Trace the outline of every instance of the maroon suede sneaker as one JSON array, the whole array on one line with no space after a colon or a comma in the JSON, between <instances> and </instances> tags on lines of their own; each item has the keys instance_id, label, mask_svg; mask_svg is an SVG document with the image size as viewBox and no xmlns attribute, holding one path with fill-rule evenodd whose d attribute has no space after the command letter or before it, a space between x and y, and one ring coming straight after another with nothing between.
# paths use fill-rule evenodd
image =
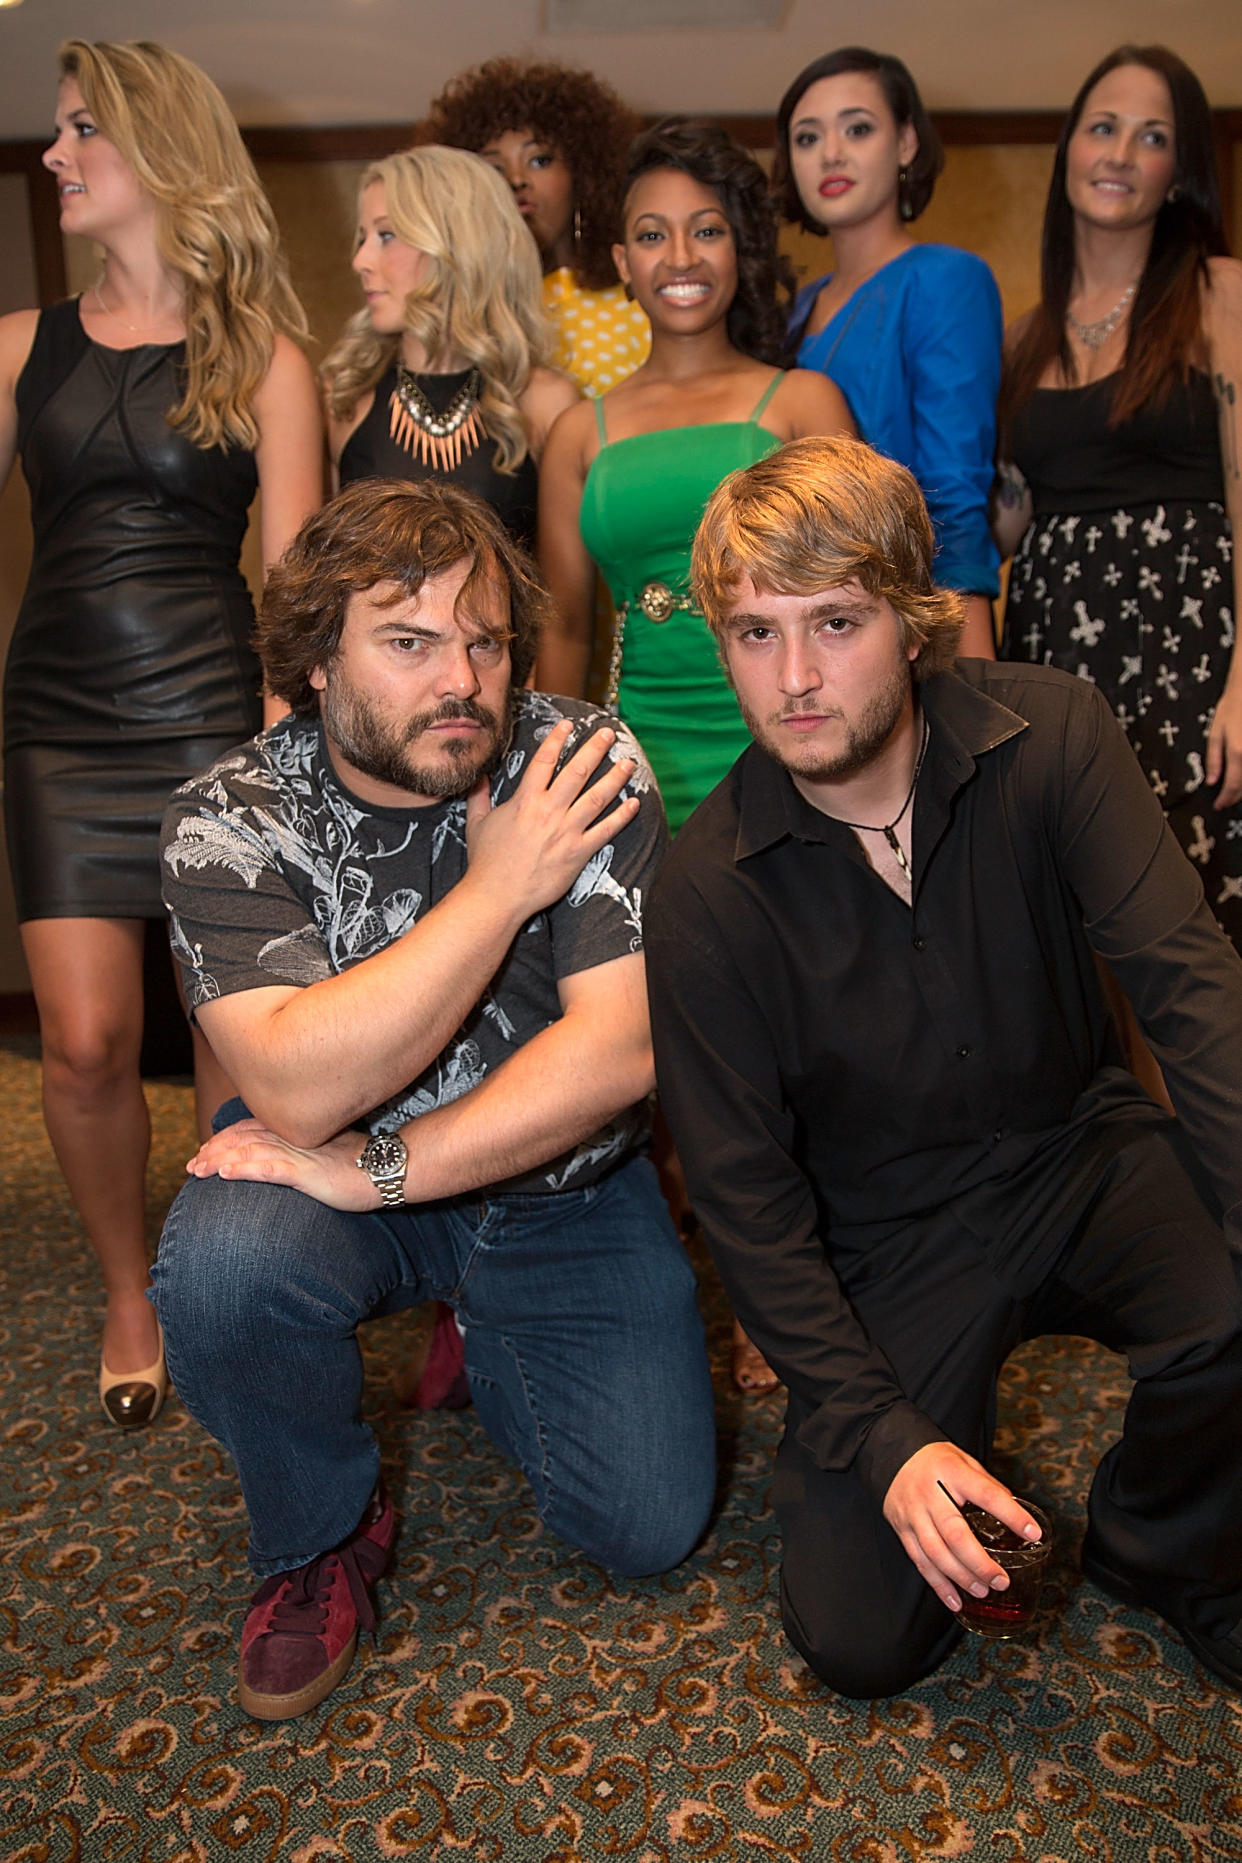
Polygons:
<instances>
[{"instance_id":1,"label":"maroon suede sneaker","mask_svg":"<svg viewBox=\"0 0 1242 1863\"><path fill-rule=\"evenodd\" d=\"M464 1342L453 1307L438 1301L427 1359L412 1395L406 1400L413 1408L454 1410L468 1407L472 1402L464 1358Z\"/></svg>"},{"instance_id":2,"label":"maroon suede sneaker","mask_svg":"<svg viewBox=\"0 0 1242 1863\"><path fill-rule=\"evenodd\" d=\"M369 1589L386 1570L395 1538L395 1514L381 1481L355 1531L344 1541L295 1570L278 1573L263 1582L252 1599L243 1632L238 1693L241 1706L250 1716L267 1722L292 1718L309 1711L327 1696L347 1672L355 1652L359 1622L373 1632L376 1620Z\"/></svg>"}]
</instances>

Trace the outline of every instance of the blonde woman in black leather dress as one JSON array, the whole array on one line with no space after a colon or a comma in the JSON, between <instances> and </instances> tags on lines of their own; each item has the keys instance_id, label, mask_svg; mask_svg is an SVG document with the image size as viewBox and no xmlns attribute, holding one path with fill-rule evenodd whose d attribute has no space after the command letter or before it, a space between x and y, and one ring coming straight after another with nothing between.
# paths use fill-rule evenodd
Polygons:
<instances>
[{"instance_id":1,"label":"blonde woman in black leather dress","mask_svg":"<svg viewBox=\"0 0 1242 1863\"><path fill-rule=\"evenodd\" d=\"M104 254L98 280L80 299L0 319L0 482L19 452L31 494L35 554L5 673L5 813L22 939L41 1019L45 1122L72 1197L100 1262L106 1293L99 1394L111 1422L133 1428L153 1418L167 1388L161 1339L145 1294L144 1183L150 1128L139 1072L144 920L162 917L157 854L163 804L173 788L260 725L260 680L249 641L253 613L237 561L253 494L261 489L263 558L271 562L322 497L322 446L313 374L295 341L304 324L278 251L274 222L232 118L215 86L190 62L156 45L73 42L63 45L55 140L43 158L59 190L62 231L94 239ZM202 1048L200 1113L210 1114L227 1085Z\"/></svg>"}]
</instances>

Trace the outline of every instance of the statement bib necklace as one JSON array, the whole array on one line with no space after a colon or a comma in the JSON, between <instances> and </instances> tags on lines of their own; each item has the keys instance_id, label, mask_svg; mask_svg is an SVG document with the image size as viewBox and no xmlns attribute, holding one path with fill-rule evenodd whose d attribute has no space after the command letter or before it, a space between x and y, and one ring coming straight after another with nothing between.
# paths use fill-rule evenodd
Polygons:
<instances>
[{"instance_id":1,"label":"statement bib necklace","mask_svg":"<svg viewBox=\"0 0 1242 1863\"><path fill-rule=\"evenodd\" d=\"M924 715L921 743L908 792L899 811L888 825L872 825L843 820L842 825L856 831L883 834L892 853L907 882L912 886L913 882L912 869L895 831L911 805L921 770L929 738L929 723Z\"/></svg>"},{"instance_id":2,"label":"statement bib necklace","mask_svg":"<svg viewBox=\"0 0 1242 1863\"><path fill-rule=\"evenodd\" d=\"M438 413L414 374L398 362L396 386L390 398L390 436L406 452L417 455L422 463L444 472L454 468L480 445L484 431L478 412L482 385L480 369L472 367L442 413Z\"/></svg>"},{"instance_id":3,"label":"statement bib necklace","mask_svg":"<svg viewBox=\"0 0 1242 1863\"><path fill-rule=\"evenodd\" d=\"M1067 321L1073 333L1084 346L1093 351L1100 349L1117 327L1137 288L1137 281L1133 281L1128 287L1111 311L1097 320L1087 323L1080 321L1068 307L1066 313Z\"/></svg>"}]
</instances>

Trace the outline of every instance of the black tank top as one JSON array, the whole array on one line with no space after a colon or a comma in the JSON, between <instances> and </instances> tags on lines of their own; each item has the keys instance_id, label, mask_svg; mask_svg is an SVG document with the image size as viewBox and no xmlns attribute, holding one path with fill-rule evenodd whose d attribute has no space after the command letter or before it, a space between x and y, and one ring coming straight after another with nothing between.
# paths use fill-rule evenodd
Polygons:
<instances>
[{"instance_id":1,"label":"black tank top","mask_svg":"<svg viewBox=\"0 0 1242 1863\"><path fill-rule=\"evenodd\" d=\"M390 435L391 398L396 386L396 365L377 383L371 408L344 445L338 467L341 486L366 478L443 478L477 495L493 508L513 538L528 549L534 546L537 510L537 471L529 452L514 473L499 473L493 464L494 443L485 438L483 444L448 471L421 462L416 455L406 452ZM439 415L468 377L469 370L443 374L420 374L414 377Z\"/></svg>"},{"instance_id":2,"label":"black tank top","mask_svg":"<svg viewBox=\"0 0 1242 1863\"><path fill-rule=\"evenodd\" d=\"M1011 452L1031 488L1037 516L1084 513L1157 503L1223 502L1224 490L1215 402L1208 375L1196 369L1186 381L1177 381L1164 400L1147 404L1116 428L1107 425L1117 374L1080 387L1036 390L1014 420Z\"/></svg>"}]
</instances>

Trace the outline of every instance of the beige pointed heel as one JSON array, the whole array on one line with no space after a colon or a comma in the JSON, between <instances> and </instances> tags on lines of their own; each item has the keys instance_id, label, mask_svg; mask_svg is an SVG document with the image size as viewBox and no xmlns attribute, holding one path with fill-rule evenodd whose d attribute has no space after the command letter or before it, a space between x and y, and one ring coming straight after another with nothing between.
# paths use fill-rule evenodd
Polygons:
<instances>
[{"instance_id":1,"label":"beige pointed heel","mask_svg":"<svg viewBox=\"0 0 1242 1863\"><path fill-rule=\"evenodd\" d=\"M158 1415L167 1394L168 1381L162 1329L159 1334L159 1357L150 1367L118 1375L109 1370L101 1354L99 1378L99 1398L105 1415L112 1424L125 1431L145 1427Z\"/></svg>"}]
</instances>

